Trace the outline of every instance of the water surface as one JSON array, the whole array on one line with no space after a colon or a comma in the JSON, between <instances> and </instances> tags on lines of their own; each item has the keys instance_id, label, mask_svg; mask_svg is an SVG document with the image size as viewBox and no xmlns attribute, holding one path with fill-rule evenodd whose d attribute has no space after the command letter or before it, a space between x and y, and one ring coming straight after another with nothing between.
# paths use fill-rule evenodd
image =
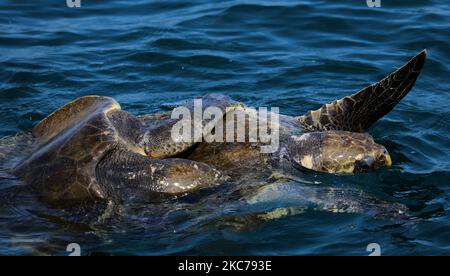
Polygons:
<instances>
[{"instance_id":1,"label":"water surface","mask_svg":"<svg viewBox=\"0 0 450 276\"><path fill-rule=\"evenodd\" d=\"M278 208L302 205L304 198L280 194L278 198L251 206L241 205L237 199L217 199L222 190L158 206L127 206L124 218L108 220L91 219L85 224L78 216L49 208L30 196L5 193L21 183L10 178L3 170L0 176L1 201L0 206L0 254L64 254L67 243L80 242L83 254L208 254L217 255L228 254L299 255L304 254L365 255L367 243L378 242L384 255L437 255L450 253L449 185L450 171L449 112L450 6L438 0L382 1L382 8L368 8L364 1L224 1L220 3L205 1L83 1L80 9L67 8L64 0L28 1L0 0L0 137L26 131L58 107L80 96L92 94L111 96L121 103L122 108L137 115L165 111L172 103L213 92L226 94L251 106L278 106L283 114L297 115L355 91L383 77L424 48L429 50L429 58L413 90L391 113L368 131L391 152L394 165L391 169L353 176L306 175L302 181L284 183L300 196L304 187L314 189L321 186L356 189L380 199L406 205L417 219L414 223L402 224L389 219L379 219L368 213L347 214L310 209L264 222L252 222L251 214Z\"/></svg>"}]
</instances>

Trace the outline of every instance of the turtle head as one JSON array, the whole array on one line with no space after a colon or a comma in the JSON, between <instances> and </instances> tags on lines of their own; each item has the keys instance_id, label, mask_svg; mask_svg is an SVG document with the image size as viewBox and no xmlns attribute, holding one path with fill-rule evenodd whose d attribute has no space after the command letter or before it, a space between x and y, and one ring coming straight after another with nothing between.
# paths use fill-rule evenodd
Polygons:
<instances>
[{"instance_id":1,"label":"turtle head","mask_svg":"<svg viewBox=\"0 0 450 276\"><path fill-rule=\"evenodd\" d=\"M326 131L322 132L316 132L306 133L300 136L294 136L294 151L291 152L293 164L304 168L316 171L332 173L346 173L363 172L383 167L388 167L392 165L390 156L384 146L377 144L369 134L340 131Z\"/></svg>"}]
</instances>

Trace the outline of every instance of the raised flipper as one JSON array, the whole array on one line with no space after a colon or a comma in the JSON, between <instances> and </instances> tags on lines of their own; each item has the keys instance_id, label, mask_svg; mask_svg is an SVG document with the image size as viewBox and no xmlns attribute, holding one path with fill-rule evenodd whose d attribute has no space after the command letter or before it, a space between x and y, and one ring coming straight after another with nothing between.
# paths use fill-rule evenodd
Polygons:
<instances>
[{"instance_id":1,"label":"raised flipper","mask_svg":"<svg viewBox=\"0 0 450 276\"><path fill-rule=\"evenodd\" d=\"M323 106L319 110L309 111L303 115L297 118L308 131L341 130L355 132L364 132L374 123L393 109L399 102L411 89L420 73L428 53L424 50L412 59L402 67L379 82L371 85L354 94L332 102Z\"/></svg>"},{"instance_id":2,"label":"raised flipper","mask_svg":"<svg viewBox=\"0 0 450 276\"><path fill-rule=\"evenodd\" d=\"M96 168L96 181L104 187L109 187L114 196L118 196L120 201L145 201L150 202L169 197L179 195L183 195L193 191L215 186L221 183L225 178L215 169L203 163L182 159L168 158L170 159L153 159L133 152L126 149L115 149L100 162Z\"/></svg>"}]
</instances>

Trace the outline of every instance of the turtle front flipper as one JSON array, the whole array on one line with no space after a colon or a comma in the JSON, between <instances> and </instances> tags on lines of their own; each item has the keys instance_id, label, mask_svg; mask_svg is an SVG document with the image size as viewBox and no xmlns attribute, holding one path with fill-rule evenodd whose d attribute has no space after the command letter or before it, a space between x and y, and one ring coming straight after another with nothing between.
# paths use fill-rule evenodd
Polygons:
<instances>
[{"instance_id":1,"label":"turtle front flipper","mask_svg":"<svg viewBox=\"0 0 450 276\"><path fill-rule=\"evenodd\" d=\"M161 116L149 120L150 122L143 122L147 127L142 133L137 142L145 151L148 156L154 158L164 158L177 156L191 148L212 132L217 123L229 112L235 109L239 104L231 100L228 96L220 94L209 94L203 97L195 99L189 102L184 106L180 106L173 110L171 114L164 114ZM143 121L145 117L139 119Z\"/></svg>"},{"instance_id":2,"label":"turtle front flipper","mask_svg":"<svg viewBox=\"0 0 450 276\"><path fill-rule=\"evenodd\" d=\"M426 50L424 50L412 59L402 67L379 82L371 85L354 94L332 102L323 106L319 110L309 111L303 115L298 117L299 122L308 130L313 131L340 130L355 132L363 132L378 120L392 110L411 89L420 73L426 59L427 54Z\"/></svg>"},{"instance_id":3,"label":"turtle front flipper","mask_svg":"<svg viewBox=\"0 0 450 276\"><path fill-rule=\"evenodd\" d=\"M96 167L96 180L104 187L113 192L114 196L121 201L156 202L174 196L184 195L194 191L215 186L221 183L224 179L220 172L209 166L203 163L182 159L168 158L170 159L153 159L125 149L115 149L108 154Z\"/></svg>"}]
</instances>

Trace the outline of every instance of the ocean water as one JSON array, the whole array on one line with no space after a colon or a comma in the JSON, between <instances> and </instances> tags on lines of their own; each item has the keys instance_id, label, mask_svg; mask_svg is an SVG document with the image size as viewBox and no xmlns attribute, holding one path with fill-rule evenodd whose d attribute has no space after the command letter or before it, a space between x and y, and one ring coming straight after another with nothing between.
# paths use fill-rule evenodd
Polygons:
<instances>
[{"instance_id":1,"label":"ocean water","mask_svg":"<svg viewBox=\"0 0 450 276\"><path fill-rule=\"evenodd\" d=\"M379 243L382 255L450 255L450 111L449 106L450 8L443 0L382 1L382 8L368 8L365 1L200 1L81 1L81 8L67 8L65 0L22 1L0 0L0 138L28 130L58 107L80 96L94 94L114 97L124 109L138 115L166 111L172 103L213 92L226 94L251 106L277 106L283 114L298 115L356 91L380 79L426 47L429 56L422 73L410 94L390 113L369 130L377 142L386 146L395 164L391 168L370 173L347 176L312 174L295 181L284 182L279 189L252 201L230 197L223 200L220 190L154 206L129 206L104 220L94 214L74 214L66 210L54 210L31 195L11 194L14 187L24 185L3 170L0 175L0 255L44 254L67 255L66 248L69 243L79 243L83 255L98 254L157 255L163 254L218 255L367 255L366 246L371 243ZM408 206L415 219L407 223L375 217L371 212L346 213L331 212L318 208L294 209L308 201L308 192L325 186L343 190L348 200L357 200L359 190L372 197ZM253 214L275 210L292 210L267 220L255 220Z\"/></svg>"}]
</instances>

